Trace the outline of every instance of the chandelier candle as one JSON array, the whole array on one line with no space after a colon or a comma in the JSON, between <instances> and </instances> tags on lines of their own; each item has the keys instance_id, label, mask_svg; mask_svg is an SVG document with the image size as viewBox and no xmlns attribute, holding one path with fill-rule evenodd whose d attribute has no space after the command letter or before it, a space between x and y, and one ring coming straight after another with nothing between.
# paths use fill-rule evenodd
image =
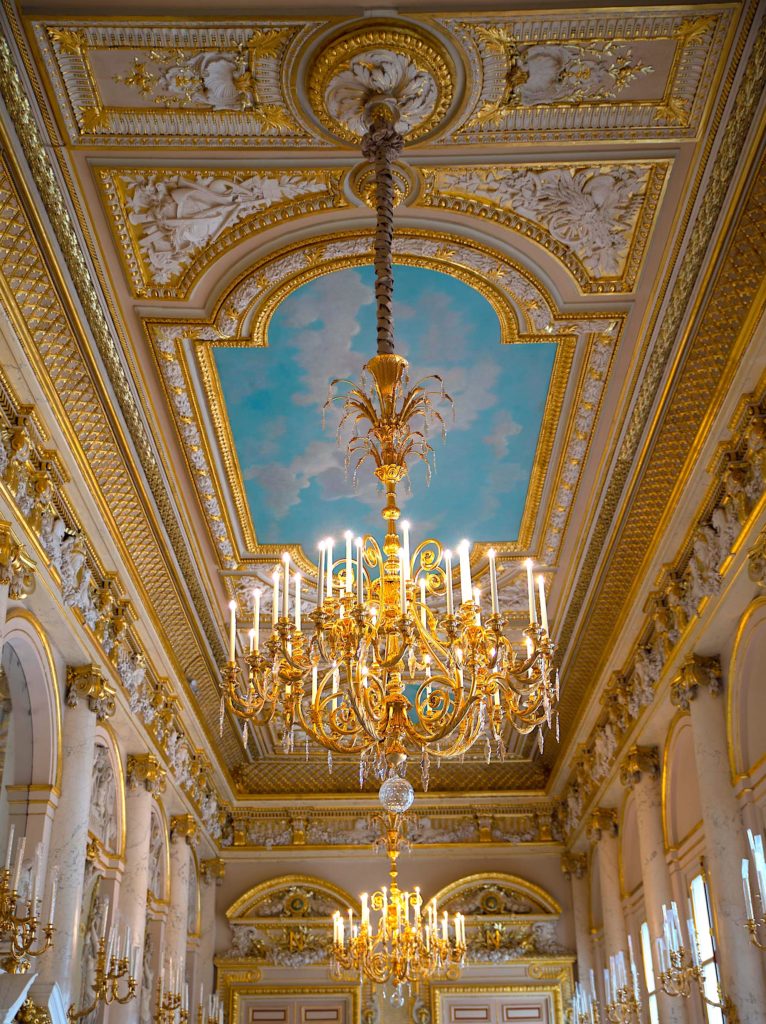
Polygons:
<instances>
[{"instance_id":1,"label":"chandelier candle","mask_svg":"<svg viewBox=\"0 0 766 1024\"><path fill-rule=\"evenodd\" d=\"M347 460L354 473L367 464L385 493L381 514L385 529L383 539L361 534L354 546L354 533L344 530L345 549L335 572L332 537L319 543L316 600L304 629L297 576L294 621L289 618L290 556L286 551L274 575L271 634L267 639L257 634L254 649L244 654L244 674L236 659L236 618L232 613L229 661L221 673L224 697L233 714L255 725L280 724L284 751L294 750L294 736L301 733L333 754L360 758L360 782L372 775L383 781L405 775L409 756L419 759L423 786L428 787L431 758L459 758L481 740L488 758L505 756L509 731L536 732L539 746L556 713L558 686L543 580L539 580L539 621L532 560L526 562L530 623L525 627L512 624L513 609L502 607L498 590L496 550L488 551L489 596L484 615L473 587L470 543L462 539L457 548L458 567L438 539L428 537L415 544L411 524L401 520L397 489L418 460L429 474L434 450L428 440L433 428L446 429L440 406L452 404L438 375L410 381L407 360L395 351L393 327L393 164L405 143L395 126L402 122L394 95L366 97L363 115L368 127L361 147L375 170L377 220L374 249L377 314L377 352L364 366L361 384L347 379L332 380L330 403L340 404L339 436L346 438ZM460 605L455 607L453 568L459 571ZM474 548L474 570L480 573L483 548ZM508 567L521 567L510 557Z\"/></svg>"}]
</instances>

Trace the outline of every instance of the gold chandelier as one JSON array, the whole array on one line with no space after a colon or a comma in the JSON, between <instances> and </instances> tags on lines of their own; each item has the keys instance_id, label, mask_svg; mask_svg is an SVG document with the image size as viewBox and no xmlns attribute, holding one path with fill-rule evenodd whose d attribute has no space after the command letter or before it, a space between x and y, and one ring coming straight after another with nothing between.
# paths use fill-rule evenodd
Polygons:
<instances>
[{"instance_id":1,"label":"gold chandelier","mask_svg":"<svg viewBox=\"0 0 766 1024\"><path fill-rule=\"evenodd\" d=\"M345 971L380 985L389 984L399 996L404 984L412 985L439 975L451 978L457 977L465 957L466 948L464 915L456 912L451 921L446 910L439 914L435 898L424 906L419 887L410 892L400 890L397 883L397 858L403 843L401 830L402 820L399 815L389 814L383 840L389 859L390 888L383 887L370 895L362 893L360 898L361 914L359 922L355 923L353 911L349 909L347 923L338 910L333 915L332 964L337 977ZM377 925L373 926L372 913L379 913Z\"/></svg>"},{"instance_id":2,"label":"gold chandelier","mask_svg":"<svg viewBox=\"0 0 766 1024\"><path fill-rule=\"evenodd\" d=\"M508 636L508 613L500 609L495 551L488 551L489 608L483 609L472 575L469 543L463 540L455 556L430 537L412 548L408 523L400 524L397 489L413 460L425 461L428 473L433 450L427 438L429 427L445 428L437 403L451 402L437 376L410 383L406 360L394 351L392 314L393 162L404 147L395 99L375 94L366 104L367 131L361 149L374 165L377 219L374 252L377 313L377 353L364 367L361 383L333 380L330 400L342 402L341 428L351 424L353 434L347 444L347 466L355 461L354 474L368 461L387 495L382 515L387 527L382 546L370 535L355 540L348 531L339 558L332 540L320 543L315 609L303 619L300 573L292 572L288 553L274 570L271 632L261 643L261 589L253 591L253 618L242 672L238 664L236 602L231 602L229 660L222 673L221 727L225 705L248 726L281 721L283 750L292 752L298 730L333 754L360 756L360 781L371 773L388 780L404 775L409 754L419 755L424 788L428 785L430 758L460 757L483 736L487 759L505 756L508 726L525 735L536 729L542 750L543 728L555 719L559 677L554 665L554 644L549 633L543 576L534 579L532 561L527 561L529 624L515 637ZM390 810L397 810L405 795L397 787ZM459 570L459 597L454 593L453 566Z\"/></svg>"}]
</instances>

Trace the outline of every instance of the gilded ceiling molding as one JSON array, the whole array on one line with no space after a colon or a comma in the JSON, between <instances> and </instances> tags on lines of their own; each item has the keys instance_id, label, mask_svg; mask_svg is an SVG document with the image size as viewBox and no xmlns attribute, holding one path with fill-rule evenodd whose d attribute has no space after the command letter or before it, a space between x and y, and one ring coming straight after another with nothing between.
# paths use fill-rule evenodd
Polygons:
<instances>
[{"instance_id":1,"label":"gilded ceiling molding","mask_svg":"<svg viewBox=\"0 0 766 1024\"><path fill-rule=\"evenodd\" d=\"M374 786L367 785L364 792L360 792L358 765L336 762L331 773L327 769L327 761L320 756L313 756L307 761L298 756L281 757L276 755L256 762L241 762L234 771L236 786L240 795L252 796L265 793L306 794L354 793L367 799L374 795ZM521 758L512 759L487 765L483 758L460 761L445 761L432 773L431 790L440 792L463 793L473 790L491 792L526 791L525 796L534 793L542 795L547 779L546 771L540 763Z\"/></svg>"},{"instance_id":2,"label":"gilded ceiling molding","mask_svg":"<svg viewBox=\"0 0 766 1024\"><path fill-rule=\"evenodd\" d=\"M99 463L86 461L88 473L95 472L112 515L118 520L118 534L130 542L131 560L143 561L135 578L139 586L158 586L163 592L149 604L162 610L162 619L186 678L210 679L207 655L180 604L178 590L168 574L165 551L158 548L156 528L145 519L143 499L131 488L129 471L115 473L115 465L123 465L123 454L111 436L107 418L95 412L102 407L66 315L61 306L10 176L4 173L2 183L4 217L2 238L7 267L23 268L29 281L17 282L11 294L26 297L20 320L35 326L30 339L35 347L35 363L46 370L69 419L73 451L99 453ZM212 617L139 409L93 283L28 100L25 95L6 41L0 38L0 88L34 180L51 221L108 376L170 543L204 630L213 659L224 657L218 628ZM218 700L213 682L200 688L199 700L207 723L216 721ZM239 758L240 738L227 726L220 746L229 766Z\"/></svg>"},{"instance_id":3,"label":"gilded ceiling molding","mask_svg":"<svg viewBox=\"0 0 766 1024\"><path fill-rule=\"evenodd\" d=\"M718 383L728 353L736 343L757 274L750 254L753 223L766 217L766 169L762 166L753 173L745 208L727 246L725 266L718 274L718 284L690 346L689 357L670 402L674 414L663 423L662 434L665 453L660 460L656 448L634 499L631 534L623 533L605 575L598 608L588 613L589 634L595 639L594 645L579 646L569 667L561 704L562 751L588 688L592 685L603 652L608 651L617 608L621 608L646 552L646 522L658 522L667 506L668 496L680 472L679 451L691 451L701 418ZM661 381L693 293L697 287L720 212L742 152L766 78L766 25L761 25L747 64L683 255L670 299L663 311L663 315L616 458L560 632L562 654L569 645L608 535L614 524L620 498L637 455ZM547 759L556 756L550 751L542 756Z\"/></svg>"},{"instance_id":4,"label":"gilded ceiling molding","mask_svg":"<svg viewBox=\"0 0 766 1024\"><path fill-rule=\"evenodd\" d=\"M431 32L415 22L396 24L390 19L375 21L366 19L351 25L334 38L321 40L306 79L309 100L319 121L330 136L355 145L366 131L365 104L372 93L386 91L396 97L399 117L395 128L406 135L409 143L438 131L453 100L455 72L453 62L446 48ZM378 76L373 83L370 57L374 54L377 68L382 68L386 80L384 87Z\"/></svg>"},{"instance_id":5,"label":"gilded ceiling molding","mask_svg":"<svg viewBox=\"0 0 766 1024\"><path fill-rule=\"evenodd\" d=\"M457 40L470 67L469 81L474 84L462 121L443 142L454 143L509 143L592 139L693 138L698 131L714 78L719 54L724 49L734 14L731 4L709 5L698 15L689 17L689 8L613 13L609 20L609 39L604 38L604 21L600 12L457 16L439 18L439 23ZM656 66L669 66L664 75Z\"/></svg>"},{"instance_id":6,"label":"gilded ceiling molding","mask_svg":"<svg viewBox=\"0 0 766 1024\"><path fill-rule=\"evenodd\" d=\"M224 251L264 228L311 213L348 206L340 187L345 171L322 168L299 169L220 170L134 168L100 168L96 173L127 279L135 296L157 298L184 298L203 273Z\"/></svg>"},{"instance_id":7,"label":"gilded ceiling molding","mask_svg":"<svg viewBox=\"0 0 766 1024\"><path fill-rule=\"evenodd\" d=\"M112 145L161 143L167 145L202 139L217 145L305 145L317 142L299 121L280 83L287 51L301 43L321 22L292 19L234 21L225 26L204 21L175 26L163 20L109 19L95 17L26 21L54 91L65 100L61 106L65 129L71 144Z\"/></svg>"},{"instance_id":8,"label":"gilded ceiling molding","mask_svg":"<svg viewBox=\"0 0 766 1024\"><path fill-rule=\"evenodd\" d=\"M421 167L425 185L417 203L495 221L536 241L563 263L584 293L630 292L635 284L671 163L670 160L615 163L557 164L505 166Z\"/></svg>"},{"instance_id":9,"label":"gilded ceiling molding","mask_svg":"<svg viewBox=\"0 0 766 1024\"><path fill-rule=\"evenodd\" d=\"M366 264L373 258L369 232L344 232L290 245L269 255L247 270L219 299L211 322L148 319L145 323L181 439L223 568L241 570L244 556L235 539L239 534L257 561L271 562L284 546L258 545L210 348L219 345L266 345L269 321L282 300L307 281L339 269ZM585 345L587 353L575 392L565 452L560 462L542 539L544 561L552 565L558 551L598 414L622 320L621 315L584 314L578 319L559 313L549 293L524 268L494 250L462 238L441 233L411 230L399 232L393 246L396 263L423 266L458 277L484 295L499 315L502 342L557 341L561 349L555 365L518 542L496 541L499 552L509 555L530 546L561 409L569 382L569 373L576 345ZM214 453L191 380L200 380L218 446ZM295 545L287 547L302 571L311 577L314 567ZM226 475L223 487L213 468L220 455ZM238 591L252 584L248 577L229 581ZM238 523L230 521L228 509L233 504Z\"/></svg>"}]
</instances>

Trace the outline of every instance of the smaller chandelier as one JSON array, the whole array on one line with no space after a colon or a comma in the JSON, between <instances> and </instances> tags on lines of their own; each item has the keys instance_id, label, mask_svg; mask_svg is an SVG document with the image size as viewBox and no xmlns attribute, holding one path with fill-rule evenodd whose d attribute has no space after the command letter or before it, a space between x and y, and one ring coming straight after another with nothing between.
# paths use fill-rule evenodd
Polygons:
<instances>
[{"instance_id":1,"label":"smaller chandelier","mask_svg":"<svg viewBox=\"0 0 766 1024\"><path fill-rule=\"evenodd\" d=\"M464 915L455 913L451 921L447 910L439 914L435 898L424 905L419 886L409 892L400 890L397 883L397 857L404 844L401 831L402 817L389 813L383 842L389 858L390 887L383 887L371 894L361 893L361 917L358 924L349 908L347 922L338 910L333 916L333 968L337 976L346 971L377 984L391 984L399 996L403 984L413 984L439 976L457 978L464 961L466 948ZM379 915L375 926L372 920L372 913Z\"/></svg>"}]
</instances>

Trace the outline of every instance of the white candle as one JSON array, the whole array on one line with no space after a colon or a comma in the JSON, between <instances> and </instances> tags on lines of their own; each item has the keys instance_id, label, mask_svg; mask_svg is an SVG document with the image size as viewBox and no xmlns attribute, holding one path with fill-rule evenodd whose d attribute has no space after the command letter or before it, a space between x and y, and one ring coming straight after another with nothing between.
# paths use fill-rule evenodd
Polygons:
<instances>
[{"instance_id":1,"label":"white candle","mask_svg":"<svg viewBox=\"0 0 766 1024\"><path fill-rule=\"evenodd\" d=\"M454 613L453 596L452 567L452 552L446 549L444 553L445 561L446 602L446 607L447 615L451 617Z\"/></svg>"},{"instance_id":2,"label":"white candle","mask_svg":"<svg viewBox=\"0 0 766 1024\"><path fill-rule=\"evenodd\" d=\"M294 613L295 627L296 631L301 631L301 573L296 572L294 576L295 594L295 602Z\"/></svg>"},{"instance_id":3,"label":"white candle","mask_svg":"<svg viewBox=\"0 0 766 1024\"><path fill-rule=\"evenodd\" d=\"M275 628L277 624L279 615L279 601L280 571L278 567L276 567L273 572L272 577L273 585L272 608L272 627Z\"/></svg>"},{"instance_id":4,"label":"white candle","mask_svg":"<svg viewBox=\"0 0 766 1024\"><path fill-rule=\"evenodd\" d=\"M346 544L345 547L345 579L344 581L346 594L352 595L352 583L353 579L352 572L352 541L353 535L351 531L347 530L344 535Z\"/></svg>"},{"instance_id":5,"label":"white candle","mask_svg":"<svg viewBox=\"0 0 766 1024\"><path fill-rule=\"evenodd\" d=\"M399 559L400 604L402 617L406 615L407 609L406 577L405 573L404 548L400 547L398 551Z\"/></svg>"},{"instance_id":6,"label":"white candle","mask_svg":"<svg viewBox=\"0 0 766 1024\"><path fill-rule=\"evenodd\" d=\"M408 521L402 521L402 529L403 541L402 545L404 553L404 567L405 577L408 581L410 577L410 525Z\"/></svg>"},{"instance_id":7,"label":"white candle","mask_svg":"<svg viewBox=\"0 0 766 1024\"><path fill-rule=\"evenodd\" d=\"M109 900L107 897L104 902L102 914L101 929L101 939L105 938L107 929L108 916L109 908Z\"/></svg>"},{"instance_id":8,"label":"white candle","mask_svg":"<svg viewBox=\"0 0 766 1024\"><path fill-rule=\"evenodd\" d=\"M321 541L318 546L319 553L318 564L317 591L317 606L320 606L323 600L324 592L325 553L325 542Z\"/></svg>"},{"instance_id":9,"label":"white candle","mask_svg":"<svg viewBox=\"0 0 766 1024\"><path fill-rule=\"evenodd\" d=\"M9 838L5 863L5 870L10 871L11 866L13 846L15 831L15 825L11 824L9 832Z\"/></svg>"},{"instance_id":10,"label":"white candle","mask_svg":"<svg viewBox=\"0 0 766 1024\"><path fill-rule=\"evenodd\" d=\"M541 625L543 630L547 635L549 632L544 578L542 574L537 576L538 590L540 603Z\"/></svg>"},{"instance_id":11,"label":"white candle","mask_svg":"<svg viewBox=\"0 0 766 1024\"><path fill-rule=\"evenodd\" d=\"M326 560L326 570L325 574L326 592L326 597L332 597L333 593L333 538L327 538L325 542Z\"/></svg>"},{"instance_id":12,"label":"white candle","mask_svg":"<svg viewBox=\"0 0 766 1024\"><path fill-rule=\"evenodd\" d=\"M20 876L23 860L26 842L26 836L22 836L19 842L15 862L13 880L11 886L11 890L14 892L18 892Z\"/></svg>"},{"instance_id":13,"label":"white candle","mask_svg":"<svg viewBox=\"0 0 766 1024\"><path fill-rule=\"evenodd\" d=\"M363 892L360 896L361 904L361 923L363 927L369 924L369 917L368 894Z\"/></svg>"},{"instance_id":14,"label":"white candle","mask_svg":"<svg viewBox=\"0 0 766 1024\"><path fill-rule=\"evenodd\" d=\"M256 648L256 633L254 628L249 631L249 650L251 654L255 652Z\"/></svg>"},{"instance_id":15,"label":"white candle","mask_svg":"<svg viewBox=\"0 0 766 1024\"><path fill-rule=\"evenodd\" d=\"M316 700L318 684L318 668L315 664L312 668L312 682L311 697L312 705Z\"/></svg>"},{"instance_id":16,"label":"white candle","mask_svg":"<svg viewBox=\"0 0 766 1024\"><path fill-rule=\"evenodd\" d=\"M48 921L53 923L55 912L58 883L58 867L55 867L51 884L51 889L50 904L48 914Z\"/></svg>"},{"instance_id":17,"label":"white candle","mask_svg":"<svg viewBox=\"0 0 766 1024\"><path fill-rule=\"evenodd\" d=\"M232 665L235 661L236 627L236 602L233 600L229 602L230 616L229 654L229 661Z\"/></svg>"},{"instance_id":18,"label":"white candle","mask_svg":"<svg viewBox=\"0 0 766 1024\"><path fill-rule=\"evenodd\" d=\"M535 596L533 574L533 563L531 559L527 559L525 562L527 572L528 594L529 607L530 623L537 624L537 618Z\"/></svg>"},{"instance_id":19,"label":"white candle","mask_svg":"<svg viewBox=\"0 0 766 1024\"><path fill-rule=\"evenodd\" d=\"M426 629L427 623L426 589L426 581L425 576L421 575L419 582L421 609L421 623L423 628Z\"/></svg>"},{"instance_id":20,"label":"white candle","mask_svg":"<svg viewBox=\"0 0 766 1024\"><path fill-rule=\"evenodd\" d=\"M448 939L448 912L444 910L442 918L442 938L445 943Z\"/></svg>"},{"instance_id":21,"label":"white candle","mask_svg":"<svg viewBox=\"0 0 766 1024\"><path fill-rule=\"evenodd\" d=\"M357 537L355 541L356 551L357 556L356 561L356 581L357 601L361 606L363 602L363 542L361 537Z\"/></svg>"},{"instance_id":22,"label":"white candle","mask_svg":"<svg viewBox=\"0 0 766 1024\"><path fill-rule=\"evenodd\" d=\"M289 597L290 593L289 580L289 573L290 557L288 552L284 552L282 557L283 565L283 606L282 615L285 620L289 620Z\"/></svg>"},{"instance_id":23,"label":"white candle","mask_svg":"<svg viewBox=\"0 0 766 1024\"><path fill-rule=\"evenodd\" d=\"M499 610L497 587L496 562L496 554L494 549L490 549L488 553L490 586L491 610L493 615L499 615Z\"/></svg>"},{"instance_id":24,"label":"white candle","mask_svg":"<svg viewBox=\"0 0 766 1024\"><path fill-rule=\"evenodd\" d=\"M254 647L257 651L260 645L260 616L261 588L255 588L253 592L253 620L254 642Z\"/></svg>"},{"instance_id":25,"label":"white candle","mask_svg":"<svg viewBox=\"0 0 766 1024\"><path fill-rule=\"evenodd\" d=\"M742 875L743 887L748 921L755 918L751 892L749 875L750 865L748 858L742 858Z\"/></svg>"},{"instance_id":26,"label":"white candle","mask_svg":"<svg viewBox=\"0 0 766 1024\"><path fill-rule=\"evenodd\" d=\"M460 573L461 597L461 603L464 604L471 602L472 596L472 586L470 566L470 546L468 540L462 540L458 548Z\"/></svg>"}]
</instances>

